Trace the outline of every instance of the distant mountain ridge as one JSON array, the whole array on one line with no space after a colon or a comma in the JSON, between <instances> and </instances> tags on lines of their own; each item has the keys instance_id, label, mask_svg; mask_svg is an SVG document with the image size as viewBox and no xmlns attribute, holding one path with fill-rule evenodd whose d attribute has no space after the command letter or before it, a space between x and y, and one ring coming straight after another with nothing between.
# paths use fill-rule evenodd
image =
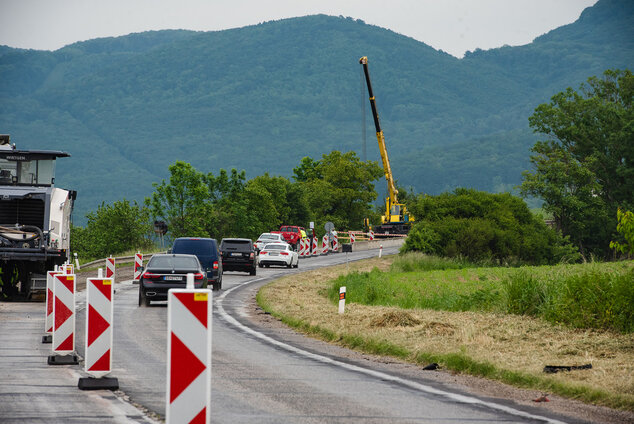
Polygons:
<instances>
[{"instance_id":1,"label":"distant mountain ridge","mask_svg":"<svg viewBox=\"0 0 634 424\"><path fill-rule=\"evenodd\" d=\"M578 21L542 35L529 45L471 52L459 59L405 36L349 18L316 15L215 32L155 31L76 43L53 52L13 49L0 45L0 132L10 134L19 147L68 150L73 158L58 161L58 185L79 190L76 221L99 204L124 198L140 200L152 191L152 184L168 176L167 166L178 159L188 161L201 171L217 173L220 168L245 169L250 178L264 172L288 176L304 155L317 158L333 149L362 151L362 104L366 111L368 159L380 161L367 97L362 84L358 57L368 56L373 86L395 176L401 185L432 194L462 186L492 191L508 190L521 181L521 172L529 167L529 149L537 138L530 131L527 120L535 107L568 86L576 87L590 76L599 75L607 68L632 68L634 55L634 1L601 0L583 12Z\"/></svg>"}]
</instances>

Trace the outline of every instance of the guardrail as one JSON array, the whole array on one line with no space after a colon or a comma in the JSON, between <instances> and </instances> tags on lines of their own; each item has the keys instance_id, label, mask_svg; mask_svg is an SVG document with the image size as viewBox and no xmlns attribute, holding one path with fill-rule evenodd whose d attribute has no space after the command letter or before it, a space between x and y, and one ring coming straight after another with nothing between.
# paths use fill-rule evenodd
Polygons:
<instances>
[{"instance_id":1,"label":"guardrail","mask_svg":"<svg viewBox=\"0 0 634 424\"><path fill-rule=\"evenodd\" d=\"M105 268L105 263L107 258L103 258L82 264L81 267L82 268L88 267L96 265L100 265L102 264ZM134 262L135 254L130 256L116 257L115 258L117 264L121 263ZM152 254L144 254L143 258L151 258L154 254L167 253L165 252L156 252Z\"/></svg>"}]
</instances>

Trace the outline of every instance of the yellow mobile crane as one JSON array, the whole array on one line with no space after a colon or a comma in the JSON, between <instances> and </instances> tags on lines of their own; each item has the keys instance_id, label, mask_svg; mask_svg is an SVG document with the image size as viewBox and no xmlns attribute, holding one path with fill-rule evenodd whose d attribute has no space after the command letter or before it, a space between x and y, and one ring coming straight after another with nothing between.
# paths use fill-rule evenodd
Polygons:
<instances>
[{"instance_id":1,"label":"yellow mobile crane","mask_svg":"<svg viewBox=\"0 0 634 424\"><path fill-rule=\"evenodd\" d=\"M397 196L398 192L393 177L390 165L383 132L380 126L378 114L369 74L368 64L368 60L366 56L359 58L359 63L362 65L368 90L370 103L373 117L386 180L388 189L388 196L385 201L385 213L382 217L382 222L380 226L373 226L373 232L380 233L404 234L408 233L412 222L416 219L408 213L405 205L398 202Z\"/></svg>"}]
</instances>

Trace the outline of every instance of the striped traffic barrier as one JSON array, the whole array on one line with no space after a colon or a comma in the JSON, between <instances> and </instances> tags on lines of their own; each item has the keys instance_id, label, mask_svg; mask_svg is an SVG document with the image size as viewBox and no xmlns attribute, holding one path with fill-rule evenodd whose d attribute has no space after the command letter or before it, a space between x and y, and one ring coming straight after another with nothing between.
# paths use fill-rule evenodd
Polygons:
<instances>
[{"instance_id":1,"label":"striped traffic barrier","mask_svg":"<svg viewBox=\"0 0 634 424\"><path fill-rule=\"evenodd\" d=\"M53 271L47 271L46 286L46 305L45 328L45 333L47 334L42 337L42 343L52 343L53 321L54 316L53 313L54 300L53 287L54 282L53 277L56 273L57 275L63 272L57 269Z\"/></svg>"},{"instance_id":2,"label":"striped traffic barrier","mask_svg":"<svg viewBox=\"0 0 634 424\"><path fill-rule=\"evenodd\" d=\"M74 265L70 263L66 263L64 266L64 273L67 274L74 274Z\"/></svg>"},{"instance_id":3,"label":"striped traffic barrier","mask_svg":"<svg viewBox=\"0 0 634 424\"><path fill-rule=\"evenodd\" d=\"M112 371L113 320L113 278L101 278L101 269L99 269L99 278L87 278L86 289L86 300L87 304L85 350L85 372L92 376L79 378L78 388L84 390L96 390L101 389L118 390L119 386L117 378L103 378Z\"/></svg>"},{"instance_id":4,"label":"striped traffic barrier","mask_svg":"<svg viewBox=\"0 0 634 424\"><path fill-rule=\"evenodd\" d=\"M334 252L338 252L339 248L338 240L338 236L335 232L333 235L333 239L332 244L333 242L332 249Z\"/></svg>"},{"instance_id":5,"label":"striped traffic barrier","mask_svg":"<svg viewBox=\"0 0 634 424\"><path fill-rule=\"evenodd\" d=\"M111 278L113 281L113 283L116 282L116 270L115 259L111 255L108 259L107 257L105 262L106 266L106 278Z\"/></svg>"},{"instance_id":6,"label":"striped traffic barrier","mask_svg":"<svg viewBox=\"0 0 634 424\"><path fill-rule=\"evenodd\" d=\"M300 239L299 246L299 256L301 257L305 257L306 255L306 246L305 239Z\"/></svg>"},{"instance_id":7,"label":"striped traffic barrier","mask_svg":"<svg viewBox=\"0 0 634 424\"><path fill-rule=\"evenodd\" d=\"M328 241L328 236L326 235L324 235L322 239L322 254L327 254L329 250Z\"/></svg>"},{"instance_id":8,"label":"striped traffic barrier","mask_svg":"<svg viewBox=\"0 0 634 424\"><path fill-rule=\"evenodd\" d=\"M318 253L318 239L317 237L313 237L312 242L311 255L317 255Z\"/></svg>"},{"instance_id":9,"label":"striped traffic barrier","mask_svg":"<svg viewBox=\"0 0 634 424\"><path fill-rule=\"evenodd\" d=\"M349 234L350 242L351 244L355 243L355 233L351 232Z\"/></svg>"},{"instance_id":10,"label":"striped traffic barrier","mask_svg":"<svg viewBox=\"0 0 634 424\"><path fill-rule=\"evenodd\" d=\"M54 298L53 307L53 313L54 317L53 321L52 344L53 355L48 356L48 365L61 365L78 364L78 359L75 353L75 301L76 283L74 274L54 274L53 293Z\"/></svg>"},{"instance_id":11,"label":"striped traffic barrier","mask_svg":"<svg viewBox=\"0 0 634 424\"><path fill-rule=\"evenodd\" d=\"M143 254L139 252L135 254L134 273L134 280L139 280L141 276L141 269L143 265Z\"/></svg>"},{"instance_id":12,"label":"striped traffic barrier","mask_svg":"<svg viewBox=\"0 0 634 424\"><path fill-rule=\"evenodd\" d=\"M191 282L186 289L173 289L168 292L168 324L167 373L166 408L166 420L167 424L182 423L209 423L210 418L212 325L212 292L208 289L193 289L193 276L187 276Z\"/></svg>"},{"instance_id":13,"label":"striped traffic barrier","mask_svg":"<svg viewBox=\"0 0 634 424\"><path fill-rule=\"evenodd\" d=\"M375 237L374 234L374 233L371 229L368 234L368 237L370 241L373 241Z\"/></svg>"}]
</instances>

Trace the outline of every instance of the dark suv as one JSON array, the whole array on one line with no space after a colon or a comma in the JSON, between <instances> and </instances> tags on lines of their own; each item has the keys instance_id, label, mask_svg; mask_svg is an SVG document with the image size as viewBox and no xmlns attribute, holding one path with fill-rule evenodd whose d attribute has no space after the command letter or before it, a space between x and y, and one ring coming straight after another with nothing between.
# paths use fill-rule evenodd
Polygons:
<instances>
[{"instance_id":1,"label":"dark suv","mask_svg":"<svg viewBox=\"0 0 634 424\"><path fill-rule=\"evenodd\" d=\"M220 290L222 286L222 281L223 267L221 258L216 239L208 238L200 238L182 237L174 240L174 244L168 253L181 254L191 254L196 256L199 260L202 266L207 272L207 278L210 285L212 285L213 290Z\"/></svg>"},{"instance_id":2,"label":"dark suv","mask_svg":"<svg viewBox=\"0 0 634 424\"><path fill-rule=\"evenodd\" d=\"M241 271L248 272L252 275L256 275L257 263L257 258L252 240L240 238L226 238L221 240L220 250L221 250L223 268L224 270Z\"/></svg>"}]
</instances>

